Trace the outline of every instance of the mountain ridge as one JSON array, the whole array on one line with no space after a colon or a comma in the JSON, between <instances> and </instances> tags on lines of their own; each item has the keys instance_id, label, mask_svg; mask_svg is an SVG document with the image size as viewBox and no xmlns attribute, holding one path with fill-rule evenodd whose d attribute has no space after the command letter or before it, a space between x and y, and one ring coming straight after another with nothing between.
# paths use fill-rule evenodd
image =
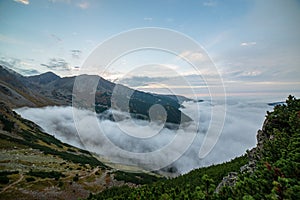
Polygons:
<instances>
[{"instance_id":1,"label":"mountain ridge","mask_svg":"<svg viewBox=\"0 0 300 200\"><path fill-rule=\"evenodd\" d=\"M121 88L123 93L133 94L129 97L122 96L122 97L119 101L121 104L124 100L129 102L129 108L124 109L120 107L121 111L129 111L132 115L132 117L137 117L141 119L149 120L149 110L152 105L159 104L163 106L167 113L166 123L177 124L193 120L178 109L181 107L182 99L189 99L181 97L175 98L174 96L170 97L166 95L153 94L131 89L125 86L119 85L106 80L99 76L95 75L83 75L68 77L60 77L52 72L48 72L38 75L26 77L19 74L10 69L8 70L6 67L0 66L0 88L1 100L6 103L12 108L16 108L24 106L33 107L39 107L56 105L59 106L72 106L73 94L73 89L76 78L97 79L98 81L97 87L95 93L95 112L100 113L112 107L111 100L113 91L116 87Z\"/></svg>"}]
</instances>

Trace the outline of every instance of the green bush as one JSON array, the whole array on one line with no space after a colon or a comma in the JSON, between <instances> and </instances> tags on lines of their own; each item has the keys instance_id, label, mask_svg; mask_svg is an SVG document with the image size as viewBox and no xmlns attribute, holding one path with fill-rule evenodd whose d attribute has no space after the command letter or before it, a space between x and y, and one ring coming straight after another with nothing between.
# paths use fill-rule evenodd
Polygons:
<instances>
[{"instance_id":1,"label":"green bush","mask_svg":"<svg viewBox=\"0 0 300 200\"><path fill-rule=\"evenodd\" d=\"M48 172L46 171L30 171L26 174L28 175L42 178L52 178L59 179L61 177L65 177L65 175L60 172L52 171Z\"/></svg>"},{"instance_id":2,"label":"green bush","mask_svg":"<svg viewBox=\"0 0 300 200\"><path fill-rule=\"evenodd\" d=\"M8 175L17 174L20 172L18 171L0 171L0 176L4 176Z\"/></svg>"},{"instance_id":3,"label":"green bush","mask_svg":"<svg viewBox=\"0 0 300 200\"><path fill-rule=\"evenodd\" d=\"M79 180L78 174L77 174L73 177L73 181L76 182Z\"/></svg>"},{"instance_id":4,"label":"green bush","mask_svg":"<svg viewBox=\"0 0 300 200\"><path fill-rule=\"evenodd\" d=\"M137 184L145 184L152 183L161 179L163 179L156 176L143 173L132 173L120 171L116 171L114 174L114 178L121 181L122 180L126 182L129 182Z\"/></svg>"},{"instance_id":5,"label":"green bush","mask_svg":"<svg viewBox=\"0 0 300 200\"><path fill-rule=\"evenodd\" d=\"M27 182L31 182L35 181L35 178L31 177L27 177L26 180Z\"/></svg>"},{"instance_id":6,"label":"green bush","mask_svg":"<svg viewBox=\"0 0 300 200\"><path fill-rule=\"evenodd\" d=\"M0 184L8 184L9 182L9 178L5 175L1 175L0 178Z\"/></svg>"}]
</instances>

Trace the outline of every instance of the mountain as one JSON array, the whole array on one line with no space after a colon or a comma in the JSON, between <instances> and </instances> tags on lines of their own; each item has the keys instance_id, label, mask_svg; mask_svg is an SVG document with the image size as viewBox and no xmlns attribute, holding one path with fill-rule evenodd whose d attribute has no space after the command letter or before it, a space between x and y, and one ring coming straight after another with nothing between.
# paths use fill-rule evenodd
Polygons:
<instances>
[{"instance_id":1,"label":"mountain","mask_svg":"<svg viewBox=\"0 0 300 200\"><path fill-rule=\"evenodd\" d=\"M60 79L60 77L52 72L46 72L46 73L39 75L32 76L28 77L28 80L32 82L34 82L40 84L47 84L53 81Z\"/></svg>"},{"instance_id":2,"label":"mountain","mask_svg":"<svg viewBox=\"0 0 300 200\"><path fill-rule=\"evenodd\" d=\"M0 199L10 200L11 199L70 199L87 198L90 193L95 193L114 186L119 186L126 185L133 187L139 184L146 184L161 179L159 176L147 173L130 173L113 169L102 162L100 158L89 152L61 142L54 137L42 131L40 127L28 120L22 118L5 104L0 103L0 175ZM118 165L120 167L127 169L127 166Z\"/></svg>"},{"instance_id":3,"label":"mountain","mask_svg":"<svg viewBox=\"0 0 300 200\"><path fill-rule=\"evenodd\" d=\"M165 108L167 115L166 122L174 124L191 121L191 118L186 115L179 110L183 99L187 99L188 98L178 96L178 98L172 96L153 94L135 90L122 85L117 85L98 76L94 75L82 75L70 77L60 77L50 71L46 73L34 76L25 77L3 66L0 66L0 88L1 100L13 108L25 106L32 107L38 107L55 105L66 106L71 106L72 104L74 82L76 78L88 80L97 80L98 82L95 94L95 109L97 113L99 113L111 108L112 97L115 87L119 90L115 93L119 96L114 103L118 106L121 111L130 112L132 116L141 119L149 120L149 109L155 104L159 104ZM122 104L127 101L129 102L127 108L123 108Z\"/></svg>"},{"instance_id":4,"label":"mountain","mask_svg":"<svg viewBox=\"0 0 300 200\"><path fill-rule=\"evenodd\" d=\"M51 105L56 104L50 99L45 97L39 93L39 86L35 84L30 83L27 78L7 68L0 66L0 92L1 96L0 100L8 105L13 108L26 106L31 107L37 107Z\"/></svg>"}]
</instances>

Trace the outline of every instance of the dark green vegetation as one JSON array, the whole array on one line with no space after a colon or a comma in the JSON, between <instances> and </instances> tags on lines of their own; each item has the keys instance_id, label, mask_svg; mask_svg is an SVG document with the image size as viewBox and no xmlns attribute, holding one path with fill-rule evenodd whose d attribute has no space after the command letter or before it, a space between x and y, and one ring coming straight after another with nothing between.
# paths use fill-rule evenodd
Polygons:
<instances>
[{"instance_id":1,"label":"dark green vegetation","mask_svg":"<svg viewBox=\"0 0 300 200\"><path fill-rule=\"evenodd\" d=\"M225 199L228 197L233 197L237 199L245 198L252 199L300 199L300 100L289 95L285 105L276 105L273 112L268 112L263 132L264 136L269 139L264 141L262 149L255 152L254 156L258 161L256 165L256 170L252 173L247 173L240 176L234 188L225 188L220 192Z\"/></svg>"},{"instance_id":2,"label":"dark green vegetation","mask_svg":"<svg viewBox=\"0 0 300 200\"><path fill-rule=\"evenodd\" d=\"M249 157L243 156L222 164L194 170L187 174L173 179L166 180L162 180L136 188L131 188L127 186L111 188L96 195L90 195L88 199L249 199L300 199L300 104L300 100L293 97L290 95L285 104L275 106L273 112L268 112L264 126L262 130L258 132L258 146L247 153ZM238 172L234 186L223 186L216 193L216 189L221 180L230 172ZM248 170L239 171L241 166L248 166ZM250 167L250 163L255 166Z\"/></svg>"},{"instance_id":3,"label":"dark green vegetation","mask_svg":"<svg viewBox=\"0 0 300 200\"><path fill-rule=\"evenodd\" d=\"M114 186L122 186L130 182L142 184L158 180L157 176L144 174L136 174L116 171L105 165L93 155L89 152L61 142L54 137L43 132L40 127L28 120L22 118L5 104L0 101L0 198L5 200L16 199L70 199L87 198L90 193L95 193ZM128 169L127 165L122 167Z\"/></svg>"},{"instance_id":4,"label":"dark green vegetation","mask_svg":"<svg viewBox=\"0 0 300 200\"><path fill-rule=\"evenodd\" d=\"M0 174L0 184L7 184L9 183L9 179L8 176L13 174L17 174L20 172L16 171L1 171Z\"/></svg>"},{"instance_id":5,"label":"dark green vegetation","mask_svg":"<svg viewBox=\"0 0 300 200\"><path fill-rule=\"evenodd\" d=\"M185 175L170 179L165 179L146 185L136 188L132 188L125 186L118 188L112 188L104 191L96 195L90 197L89 199L107 199L111 198L116 199L174 199L196 199L199 195L204 197L213 194L216 187L225 175L232 171L238 171L241 166L247 163L246 155L235 159L229 162L225 163L202 168L194 170Z\"/></svg>"},{"instance_id":6,"label":"dark green vegetation","mask_svg":"<svg viewBox=\"0 0 300 200\"><path fill-rule=\"evenodd\" d=\"M102 175L111 168L106 166L87 151L79 149L61 142L54 137L43 132L37 125L32 122L22 118L3 103L0 103L0 149L1 153L0 160L0 199L27 199L74 199L87 197L90 192L99 191L103 190ZM68 183L73 183L72 179L77 172L77 178L82 180L82 182L78 181L74 186ZM51 189L49 193L44 191ZM98 175L95 175L96 171Z\"/></svg>"},{"instance_id":7,"label":"dark green vegetation","mask_svg":"<svg viewBox=\"0 0 300 200\"><path fill-rule=\"evenodd\" d=\"M43 132L35 125L31 122L25 119L19 118L20 121L28 126L32 126L30 130L14 128L18 126L14 121L9 119L6 115L0 115L1 117L0 119L3 125L3 130L8 130L16 132L21 138L12 137L8 135L0 134L0 138L6 140L10 141L30 147L34 149L38 149L46 154L56 155L60 157L65 160L67 160L76 163L85 164L89 164L92 166L99 166L103 168L107 168L105 165L95 158L88 152L83 150L71 150L70 145L61 142L54 137ZM69 147L67 152L63 147L64 146ZM18 116L17 114L12 111L14 115ZM6 107L2 103L1 106ZM43 143L48 144L43 146Z\"/></svg>"},{"instance_id":8,"label":"dark green vegetation","mask_svg":"<svg viewBox=\"0 0 300 200\"><path fill-rule=\"evenodd\" d=\"M160 178L156 176L148 174L140 173L133 173L120 171L116 171L114 174L114 178L117 180L128 182L140 185L143 184L147 184L160 180L164 179L165 178Z\"/></svg>"},{"instance_id":9,"label":"dark green vegetation","mask_svg":"<svg viewBox=\"0 0 300 200\"><path fill-rule=\"evenodd\" d=\"M61 177L65 177L65 175L60 172L52 171L48 172L42 171L34 171L30 170L27 174L27 175L43 178L52 178L59 179Z\"/></svg>"}]
</instances>

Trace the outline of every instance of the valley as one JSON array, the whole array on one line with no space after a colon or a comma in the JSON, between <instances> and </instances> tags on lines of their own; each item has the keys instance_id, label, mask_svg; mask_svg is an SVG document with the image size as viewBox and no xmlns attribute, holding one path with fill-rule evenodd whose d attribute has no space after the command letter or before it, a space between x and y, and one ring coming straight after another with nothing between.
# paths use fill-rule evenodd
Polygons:
<instances>
[{"instance_id":1,"label":"valley","mask_svg":"<svg viewBox=\"0 0 300 200\"><path fill-rule=\"evenodd\" d=\"M16 112L11 109L25 105L34 107L47 106L38 112L45 112L45 108L52 109L49 105L69 105L65 97L59 98L55 95L36 92L39 90L28 90L23 84L39 88L36 84L13 72L6 71L1 74L2 93L0 107L0 175L1 179L0 186L0 199L46 199L125 199L224 199L233 197L239 199L259 199L263 198L296 199L299 195L299 179L298 158L299 150L298 146L299 132L299 100L289 95L285 103L281 102L276 104L272 112L267 111L267 116L262 128L257 134L257 147L247 151L246 155L238 156L230 161L194 169L185 174L180 174L180 159L170 166L160 171L149 172L135 164L113 162L106 156L71 145L56 138L54 133L50 134L45 132L42 128L33 122L23 118ZM210 102L194 102L182 97L174 101L174 96L169 96L141 93L136 93L135 100L143 102L145 97L149 103L158 98L165 106L174 105L172 109L176 109L180 112L185 109L193 109L190 105L180 106L181 101L187 100L192 103L200 103L207 106ZM49 80L47 78L58 80L60 79L52 74L46 73L46 80L38 79L43 84ZM255 108L246 108L252 112L270 105L254 104ZM101 118L103 122L113 125L115 119ZM25 80L22 84L18 81L7 81L9 76L14 76L14 79ZM238 118L247 114L232 112ZM179 131L176 129L169 129L165 126L165 131ZM241 104L237 104L236 108L241 109ZM58 121L54 119L53 123L58 125ZM168 178L162 176L162 174L170 176ZM196 144L190 151L194 148L198 149ZM71 118L65 115L66 119ZM46 113L50 114L50 109ZM57 109L56 114L60 114Z\"/></svg>"}]
</instances>

